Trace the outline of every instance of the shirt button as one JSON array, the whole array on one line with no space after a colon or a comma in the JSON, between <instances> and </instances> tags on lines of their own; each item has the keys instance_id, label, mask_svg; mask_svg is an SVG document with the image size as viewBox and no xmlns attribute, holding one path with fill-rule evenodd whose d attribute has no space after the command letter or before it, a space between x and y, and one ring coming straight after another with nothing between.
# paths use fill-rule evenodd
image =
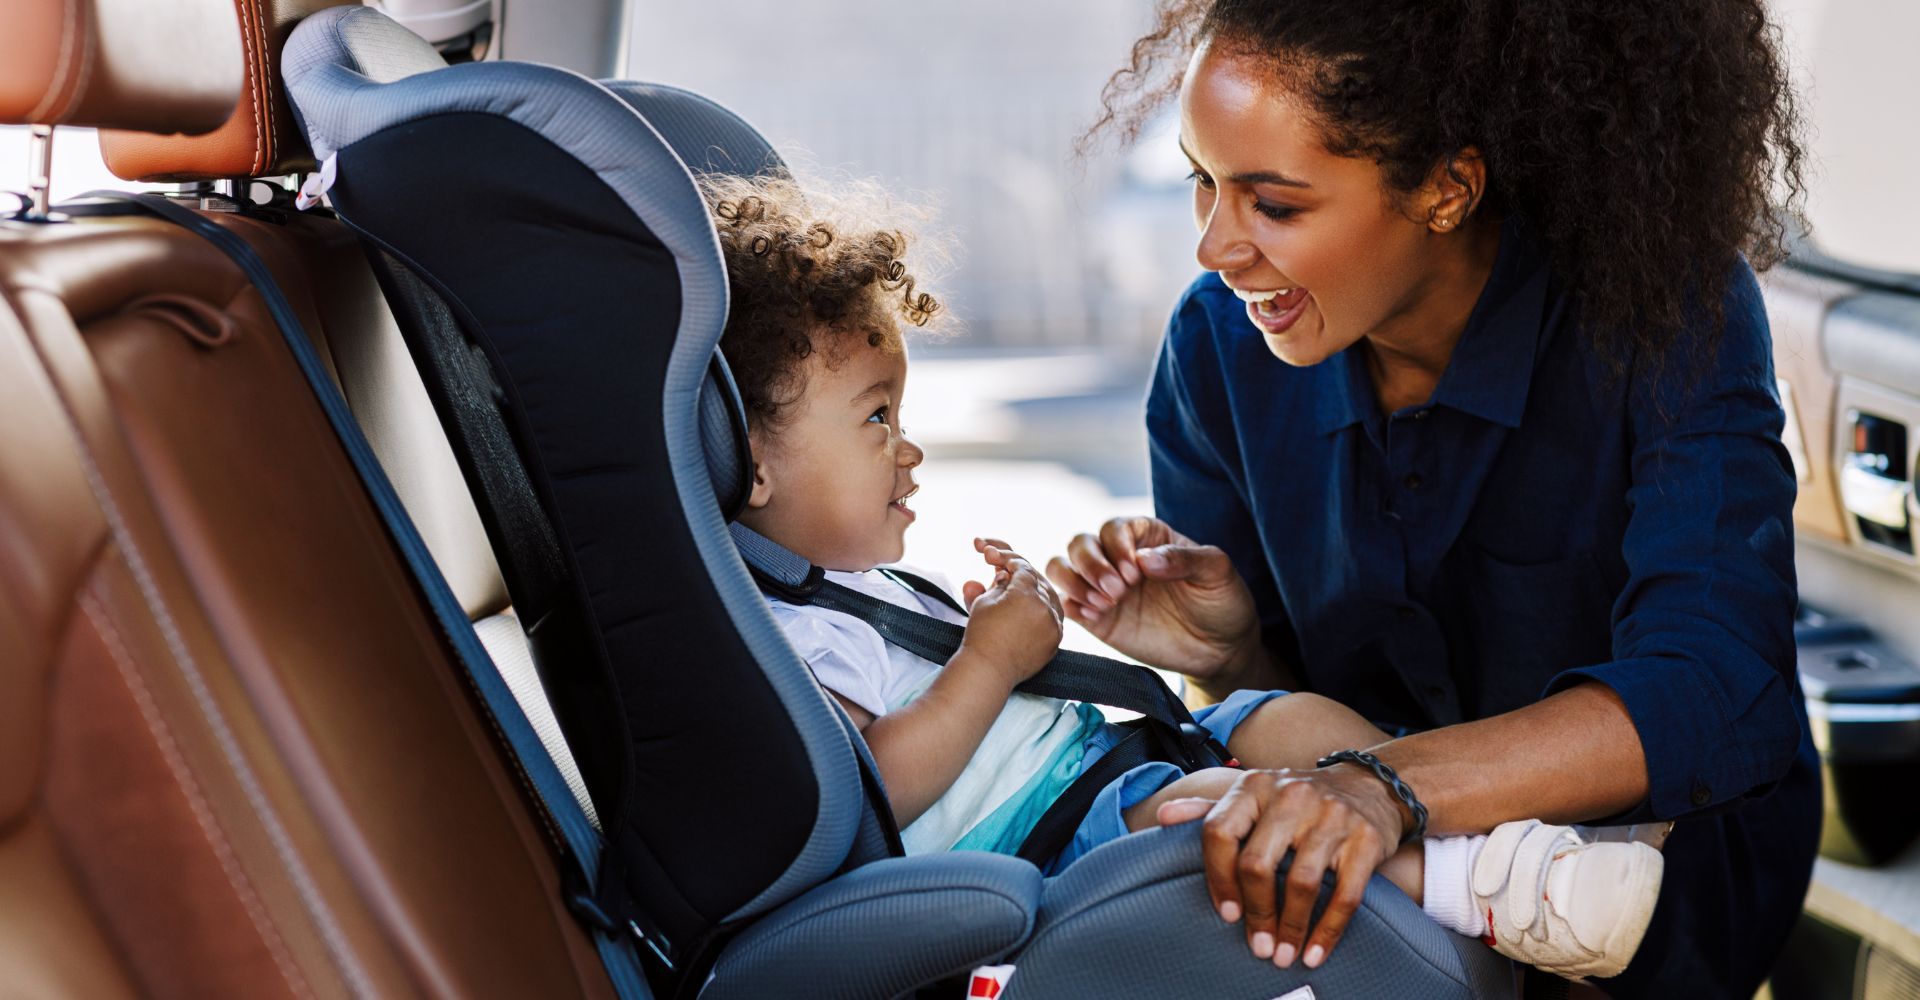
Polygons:
<instances>
[{"instance_id":1,"label":"shirt button","mask_svg":"<svg viewBox=\"0 0 1920 1000\"><path fill-rule=\"evenodd\" d=\"M1418 420L1426 420L1430 416L1431 410L1423 409L1413 413L1413 419Z\"/></svg>"},{"instance_id":2,"label":"shirt button","mask_svg":"<svg viewBox=\"0 0 1920 1000\"><path fill-rule=\"evenodd\" d=\"M1410 473L1403 480L1403 484L1407 489L1411 490L1419 488L1422 484L1423 480L1417 473Z\"/></svg>"},{"instance_id":3,"label":"shirt button","mask_svg":"<svg viewBox=\"0 0 1920 1000\"><path fill-rule=\"evenodd\" d=\"M1711 800L1711 790L1703 783L1696 780L1691 792L1690 799L1693 805L1697 807L1703 807Z\"/></svg>"}]
</instances>

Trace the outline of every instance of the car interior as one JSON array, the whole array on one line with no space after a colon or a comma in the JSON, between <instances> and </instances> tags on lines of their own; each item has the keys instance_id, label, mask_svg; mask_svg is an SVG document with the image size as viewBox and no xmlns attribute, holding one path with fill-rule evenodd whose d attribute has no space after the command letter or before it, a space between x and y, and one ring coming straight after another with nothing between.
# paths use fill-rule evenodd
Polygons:
<instances>
[{"instance_id":1,"label":"car interior","mask_svg":"<svg viewBox=\"0 0 1920 1000\"><path fill-rule=\"evenodd\" d=\"M34 127L36 181L0 233L0 997L358 997L1175 996L1536 997L1557 993L1478 942L1445 932L1377 877L1337 956L1314 972L1247 960L1240 930L1212 918L1193 824L1123 837L1050 879L1021 858L974 853L905 857L864 742L779 636L731 528L746 480L745 417L716 345L726 316L726 279L697 177L785 170L781 152L736 113L669 80L614 80L632 8L606 0L8 0L0 47L0 123ZM1798 660L1828 789L1821 856L1803 917L1768 987L1775 998L1920 997L1920 582L1914 478L1920 450L1920 251L1888 210L1893 237L1816 223L1764 282L1797 475ZM43 175L59 126L94 126L113 174L168 190L50 201ZM1892 44L1885 22L1834 13L1813 57ZM1005 964L1018 974L980 993L972 969Z\"/></svg>"}]
</instances>

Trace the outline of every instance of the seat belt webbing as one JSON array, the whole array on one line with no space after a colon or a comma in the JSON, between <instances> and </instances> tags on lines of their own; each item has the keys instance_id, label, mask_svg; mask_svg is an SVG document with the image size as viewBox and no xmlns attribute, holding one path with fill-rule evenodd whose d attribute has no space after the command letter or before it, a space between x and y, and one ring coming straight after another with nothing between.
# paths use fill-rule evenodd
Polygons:
<instances>
[{"instance_id":1,"label":"seat belt webbing","mask_svg":"<svg viewBox=\"0 0 1920 1000\"><path fill-rule=\"evenodd\" d=\"M1018 685L1015 690L1039 696L1090 702L1135 712L1172 731L1190 759L1181 763L1187 770L1224 763L1227 755L1204 745L1211 742L1173 691L1153 672L1137 665L1071 650L1062 650L1037 674ZM960 625L925 615L829 581L822 583L812 599L814 605L849 614L867 623L886 640L935 663L946 663L959 649L966 630ZM888 570L906 580L915 580L911 575ZM1203 747L1219 759L1207 760Z\"/></svg>"},{"instance_id":2,"label":"seat belt webbing","mask_svg":"<svg viewBox=\"0 0 1920 1000\"><path fill-rule=\"evenodd\" d=\"M236 263L259 292L412 574L416 578L453 650L518 761L521 770L566 843L567 850L590 893L597 890L602 843L485 650L464 611L430 553L276 280L256 251L239 236L198 213L158 195L96 190L83 196L135 204L208 240ZM602 913L592 935L618 996L630 1000L650 998L637 955L623 931ZM636 924L634 933L652 945L648 935Z\"/></svg>"}]
</instances>

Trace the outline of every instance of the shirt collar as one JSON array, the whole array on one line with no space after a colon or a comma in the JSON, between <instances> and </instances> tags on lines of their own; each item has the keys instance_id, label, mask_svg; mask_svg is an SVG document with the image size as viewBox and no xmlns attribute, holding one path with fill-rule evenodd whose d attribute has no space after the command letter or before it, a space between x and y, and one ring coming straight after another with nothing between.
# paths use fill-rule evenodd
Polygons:
<instances>
[{"instance_id":1,"label":"shirt collar","mask_svg":"<svg viewBox=\"0 0 1920 1000\"><path fill-rule=\"evenodd\" d=\"M1495 264L1435 391L1433 402L1512 429L1520 425L1543 332L1548 273L1545 252L1519 222L1509 219L1503 226ZM1364 421L1378 407L1357 343L1322 363L1316 412L1320 431L1327 434Z\"/></svg>"}]
</instances>

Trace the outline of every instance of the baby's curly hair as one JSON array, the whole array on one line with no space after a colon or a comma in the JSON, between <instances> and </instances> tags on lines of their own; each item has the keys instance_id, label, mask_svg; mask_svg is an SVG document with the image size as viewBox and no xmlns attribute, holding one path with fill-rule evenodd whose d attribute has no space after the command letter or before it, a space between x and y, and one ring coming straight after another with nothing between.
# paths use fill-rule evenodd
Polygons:
<instances>
[{"instance_id":1,"label":"baby's curly hair","mask_svg":"<svg viewBox=\"0 0 1920 1000\"><path fill-rule=\"evenodd\" d=\"M712 211L729 277L731 306L721 345L752 425L778 431L783 411L804 392L803 361L817 352L829 366L838 364L855 341L887 351L902 350L902 322L932 333L943 332L947 315L940 302L922 289L905 261L910 241L905 230L888 224L894 220L918 221L926 214L896 203L871 182L802 187L788 176L744 177L708 175L701 183ZM922 249L914 263L936 253Z\"/></svg>"}]
</instances>

